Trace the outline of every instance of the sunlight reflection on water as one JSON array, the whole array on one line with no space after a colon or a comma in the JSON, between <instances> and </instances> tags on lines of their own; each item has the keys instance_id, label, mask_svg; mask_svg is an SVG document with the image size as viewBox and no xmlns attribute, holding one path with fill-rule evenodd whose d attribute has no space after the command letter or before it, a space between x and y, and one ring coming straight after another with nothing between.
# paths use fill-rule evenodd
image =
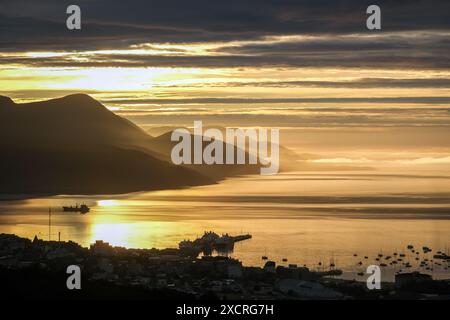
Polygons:
<instances>
[{"instance_id":1,"label":"sunlight reflection on water","mask_svg":"<svg viewBox=\"0 0 450 320\"><path fill-rule=\"evenodd\" d=\"M180 190L162 191L115 196L71 197L62 196L0 203L0 232L12 233L31 238L37 235L41 238L48 238L48 206L53 207L51 239L56 239L60 231L62 240L72 240L86 246L99 239L109 242L114 245L129 247L177 247L179 240L196 238L208 229L220 233L252 233L253 239L236 244L232 255L248 265L262 266L261 256L266 255L280 264L285 257L290 262L316 269L319 261L327 267L332 259L339 268L350 271L361 271L366 264L375 262L377 253L391 254L395 251L406 251L407 244L413 244L417 247L428 246L436 250L448 251L450 243L450 218L448 194L433 194L433 190L450 190L447 180L425 181L415 178L380 178L368 187L361 179L339 180L302 180L303 175L290 174L272 178L248 177L228 180L221 184ZM91 206L91 212L85 215L62 212L61 206L84 202ZM450 278L449 272L436 265L435 276ZM394 194L394 190L402 190L393 201L385 196ZM369 256L362 267L357 264L365 255ZM419 193L428 196L422 199L413 195ZM379 196L384 196L383 202L376 202ZM254 179L260 179L256 189ZM317 197L324 193L328 197ZM328 196L333 189L333 197ZM427 189L426 185L434 186Z\"/></svg>"}]
</instances>

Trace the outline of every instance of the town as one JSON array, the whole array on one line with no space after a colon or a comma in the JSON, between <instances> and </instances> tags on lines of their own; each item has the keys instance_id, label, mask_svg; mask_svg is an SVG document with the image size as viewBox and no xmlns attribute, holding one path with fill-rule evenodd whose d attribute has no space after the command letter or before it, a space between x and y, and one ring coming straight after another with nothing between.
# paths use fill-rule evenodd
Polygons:
<instances>
[{"instance_id":1,"label":"town","mask_svg":"<svg viewBox=\"0 0 450 320\"><path fill-rule=\"evenodd\" d=\"M243 266L239 260L224 256L199 255L191 249L176 248L160 249L130 249L113 246L99 239L88 248L83 247L72 241L45 241L36 237L32 240L8 234L0 234L0 278L2 295L10 297L76 299L102 299L115 298L138 299L177 299L198 300L209 299L244 300L340 299L376 299L417 298L426 299L450 296L450 282L446 280L433 280L431 276L415 273L403 274L397 278L395 283L382 283L381 290L368 290L365 282L352 281L336 278L340 270L315 271L292 264L285 266L278 265L273 261L266 261L264 267ZM68 290L66 283L67 276L66 269L70 265L78 265L81 270L81 290ZM210 233L205 233L207 237L219 239Z\"/></svg>"}]
</instances>

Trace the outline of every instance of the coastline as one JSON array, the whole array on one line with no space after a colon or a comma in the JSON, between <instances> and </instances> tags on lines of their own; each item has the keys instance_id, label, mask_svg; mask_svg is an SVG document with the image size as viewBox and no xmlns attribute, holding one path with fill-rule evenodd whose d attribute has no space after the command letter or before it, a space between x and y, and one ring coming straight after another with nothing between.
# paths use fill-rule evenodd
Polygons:
<instances>
[{"instance_id":1,"label":"coastline","mask_svg":"<svg viewBox=\"0 0 450 320\"><path fill-rule=\"evenodd\" d=\"M33 241L9 234L0 234L0 265L2 281L2 294L11 291L10 298L34 298L38 291L41 299L50 298L58 295L58 299L112 299L124 297L128 299L190 299L195 300L214 299L255 300L336 299L397 299L408 297L435 299L450 297L450 280L429 280L418 288L412 283L408 286L399 286L399 283L382 283L382 290L367 290L366 283L332 278L330 272L318 272L294 265L288 267L278 266L269 260L263 268L243 266L240 261L228 257L192 256L180 249L128 249L121 247L114 247L103 241L98 241L86 249L74 242L44 241L36 237ZM69 265L76 265L80 267L82 276L81 290L67 290L65 280L68 276L66 270ZM23 282L24 277L28 280L27 289L17 284ZM35 291L40 285L45 281L45 287ZM431 290L434 296L426 295Z\"/></svg>"}]
</instances>

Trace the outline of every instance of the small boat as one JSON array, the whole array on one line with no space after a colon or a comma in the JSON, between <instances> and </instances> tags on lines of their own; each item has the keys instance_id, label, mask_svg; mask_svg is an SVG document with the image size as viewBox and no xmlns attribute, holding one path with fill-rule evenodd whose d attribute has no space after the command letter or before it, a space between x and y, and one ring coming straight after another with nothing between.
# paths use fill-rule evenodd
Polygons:
<instances>
[{"instance_id":1,"label":"small boat","mask_svg":"<svg viewBox=\"0 0 450 320\"><path fill-rule=\"evenodd\" d=\"M262 260L268 260L267 251L265 247L264 254L262 257Z\"/></svg>"},{"instance_id":2,"label":"small boat","mask_svg":"<svg viewBox=\"0 0 450 320\"><path fill-rule=\"evenodd\" d=\"M63 211L66 212L79 212L82 214L84 214L90 211L90 209L87 205L83 204L80 206L76 205L75 207L71 206L63 206Z\"/></svg>"}]
</instances>

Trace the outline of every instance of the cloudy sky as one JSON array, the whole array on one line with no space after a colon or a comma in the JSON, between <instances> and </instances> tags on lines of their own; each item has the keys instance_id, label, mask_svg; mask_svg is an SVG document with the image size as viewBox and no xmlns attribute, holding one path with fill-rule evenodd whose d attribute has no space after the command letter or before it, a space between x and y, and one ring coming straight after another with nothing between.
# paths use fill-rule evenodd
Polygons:
<instances>
[{"instance_id":1,"label":"cloudy sky","mask_svg":"<svg viewBox=\"0 0 450 320\"><path fill-rule=\"evenodd\" d=\"M112 110L144 126L187 124L199 119L212 123L242 126L276 126L284 128L317 128L354 127L358 130L405 127L415 128L418 137L430 136L424 143L436 149L448 148L440 138L450 125L450 2L446 0L404 0L376 1L382 12L382 30L372 31L366 29L366 7L375 2L358 0L231 0L223 1L201 0L128 1L82 0L71 2L56 0L28 1L20 0L10 1L0 0L0 94L7 95L19 102L54 97L76 92L86 92L99 99ZM82 31L69 31L66 27L66 7L71 4L80 5L82 14ZM395 145L416 145L403 139ZM356 140L346 136L345 141Z\"/></svg>"}]
</instances>

